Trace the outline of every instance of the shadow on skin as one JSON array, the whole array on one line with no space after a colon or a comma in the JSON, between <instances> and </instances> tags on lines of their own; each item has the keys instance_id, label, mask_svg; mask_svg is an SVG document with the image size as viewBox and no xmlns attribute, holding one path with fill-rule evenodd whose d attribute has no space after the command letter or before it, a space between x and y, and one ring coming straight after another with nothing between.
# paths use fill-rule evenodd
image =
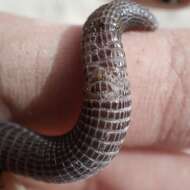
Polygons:
<instances>
[{"instance_id":1,"label":"shadow on skin","mask_svg":"<svg viewBox=\"0 0 190 190\"><path fill-rule=\"evenodd\" d=\"M80 27L68 27L64 32L64 37L60 40L59 44L53 65L51 69L51 72L47 79L45 84L41 91L41 94L34 99L32 101L25 109L19 112L13 105L9 105L10 109L11 107L13 117L12 121L20 124L27 127L33 126L31 128L35 130L46 134L53 135L60 134L64 133L73 127L79 115L82 96L82 90L81 82L76 81L83 81L83 77L81 68L80 55L80 39L81 31ZM69 40L67 43L63 43L66 36L68 36ZM6 101L8 105L11 101L4 97L5 103Z\"/></svg>"}]
</instances>

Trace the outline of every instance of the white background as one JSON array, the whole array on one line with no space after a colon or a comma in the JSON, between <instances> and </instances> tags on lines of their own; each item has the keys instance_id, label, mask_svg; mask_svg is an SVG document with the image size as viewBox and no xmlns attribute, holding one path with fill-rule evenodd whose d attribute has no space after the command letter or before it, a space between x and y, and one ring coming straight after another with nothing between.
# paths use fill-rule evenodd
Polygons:
<instances>
[{"instance_id":1,"label":"white background","mask_svg":"<svg viewBox=\"0 0 190 190\"><path fill-rule=\"evenodd\" d=\"M69 23L82 24L90 13L96 8L102 4L109 1L107 0L0 0L0 11L19 14L31 17L41 18L47 20L65 23ZM190 5L185 8L179 9L169 9L151 8L159 20L161 27L190 27Z\"/></svg>"}]
</instances>

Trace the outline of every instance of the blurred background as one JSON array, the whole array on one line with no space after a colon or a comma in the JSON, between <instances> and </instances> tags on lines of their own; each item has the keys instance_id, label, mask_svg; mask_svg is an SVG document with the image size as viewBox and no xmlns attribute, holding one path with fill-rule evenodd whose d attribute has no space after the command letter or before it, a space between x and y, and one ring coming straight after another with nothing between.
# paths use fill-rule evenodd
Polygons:
<instances>
[{"instance_id":1,"label":"blurred background","mask_svg":"<svg viewBox=\"0 0 190 190\"><path fill-rule=\"evenodd\" d=\"M90 13L96 8L101 5L109 1L110 0L50 0L0 0L0 11L6 12L32 17L53 21L64 23L75 24L82 24ZM184 27L190 27L190 6L186 5L187 6L179 6L184 4L180 3L176 7L173 2L179 2L179 1L170 0L171 3L161 3L160 4L161 0L136 0L149 6L158 18L161 27L167 27L172 28L179 27L183 28ZM180 2L186 1L185 0L181 0ZM167 2L169 1L164 1Z\"/></svg>"}]
</instances>

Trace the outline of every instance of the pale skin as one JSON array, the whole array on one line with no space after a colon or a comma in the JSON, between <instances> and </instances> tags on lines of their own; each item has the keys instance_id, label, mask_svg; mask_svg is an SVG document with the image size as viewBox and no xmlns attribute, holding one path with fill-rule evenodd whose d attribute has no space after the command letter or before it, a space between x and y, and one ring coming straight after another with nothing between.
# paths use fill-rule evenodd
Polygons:
<instances>
[{"instance_id":1,"label":"pale skin","mask_svg":"<svg viewBox=\"0 0 190 190\"><path fill-rule=\"evenodd\" d=\"M112 189L125 190L169 190L190 189L190 160L189 155L180 151L190 146L190 74L190 30L165 30L161 29L155 32L132 32L123 34L123 41L128 64L128 70L133 100L133 107L131 123L123 149L110 165L98 175L87 180L70 184L56 185L43 183L8 173L4 173L2 177L6 190L12 190L21 185L30 190L40 190L45 189L64 190L68 189L77 190L93 189L98 190ZM0 14L0 120L5 121L11 120L43 133L51 135L64 133L72 128L78 117L82 100L82 90L83 82L82 63L80 63L80 45L81 27L56 24L13 16L6 14Z\"/></svg>"}]
</instances>

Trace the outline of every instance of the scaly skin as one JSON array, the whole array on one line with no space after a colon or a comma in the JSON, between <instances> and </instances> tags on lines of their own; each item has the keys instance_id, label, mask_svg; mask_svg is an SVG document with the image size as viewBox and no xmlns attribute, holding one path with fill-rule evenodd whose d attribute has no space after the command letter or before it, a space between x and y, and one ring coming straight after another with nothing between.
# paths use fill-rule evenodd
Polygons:
<instances>
[{"instance_id":1,"label":"scaly skin","mask_svg":"<svg viewBox=\"0 0 190 190\"><path fill-rule=\"evenodd\" d=\"M29 176L42 181L59 183L66 182L70 182L86 178L97 173L101 169L105 167L118 153L127 131L130 119L131 107L131 100L129 84L127 77L126 70L125 52L122 47L121 38L122 31L127 30L135 29L154 30L157 25L154 16L146 9L130 1L122 0L124 1L114 1L99 8L89 17L83 28L82 47L82 60L84 64L85 83L84 90L84 98L80 115L75 127L68 133L64 135L52 137L39 134L16 123L0 123L0 168L4 171L11 171L24 176Z\"/></svg>"}]
</instances>

